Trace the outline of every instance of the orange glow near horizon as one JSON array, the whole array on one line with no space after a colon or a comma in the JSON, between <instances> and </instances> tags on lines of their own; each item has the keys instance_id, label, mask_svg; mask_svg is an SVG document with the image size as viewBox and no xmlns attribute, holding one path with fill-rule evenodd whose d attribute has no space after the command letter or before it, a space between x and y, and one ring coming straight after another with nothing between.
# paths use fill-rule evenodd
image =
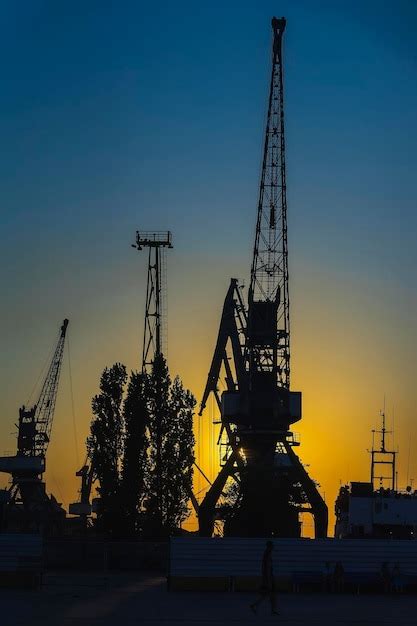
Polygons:
<instances>
[{"instance_id":1,"label":"orange glow near horizon","mask_svg":"<svg viewBox=\"0 0 417 626\"><path fill-rule=\"evenodd\" d=\"M393 337L386 332L391 322L389 309L382 316L378 297L373 303L366 284L354 285L306 264L294 270L295 282L292 292L292 386L303 393L303 419L293 427L301 435L301 446L295 450L302 462L307 465L310 476L318 482L329 508L329 536L334 534L334 502L340 485L355 480L369 480L369 459L366 451L371 445L371 429L379 425L379 410L386 395L388 427L395 421L395 449L399 444L398 483L401 488L416 475L415 448L413 436L414 410L413 380L415 352L407 340L407 329ZM131 337L138 336L139 317L129 310L117 333L114 332L113 312L100 320L100 327L95 327L96 335L108 339L98 343L95 336L84 331L81 320L70 321L69 332L75 412L73 421L67 353L64 362L51 441L48 452L46 477L47 489L66 505L77 499L79 480L75 475L85 459L85 440L88 434L91 416L91 398L97 392L100 374L104 366L120 361L134 369L139 366L140 340L132 342ZM221 286L204 307L196 300L190 300L191 313L184 319L182 301L173 301L171 310L168 360L172 377L178 373L200 402L214 347L225 289ZM16 445L14 429L18 408L27 398L34 372L40 371L38 353L46 352L42 344L32 350L29 361L25 361L26 347L23 343L8 372L3 398L2 450L13 451ZM215 399L211 399L202 418L195 418L196 460L211 481L219 469L219 453L216 443L217 427L210 422L216 418ZM195 471L195 491L198 498L202 498L207 487L206 481ZM185 527L196 530L195 516L191 516ZM388 371L386 356L388 352L392 355ZM50 326L44 334L50 344ZM402 376L391 375L396 369ZM2 484L8 483L4 474Z\"/></svg>"}]
</instances>

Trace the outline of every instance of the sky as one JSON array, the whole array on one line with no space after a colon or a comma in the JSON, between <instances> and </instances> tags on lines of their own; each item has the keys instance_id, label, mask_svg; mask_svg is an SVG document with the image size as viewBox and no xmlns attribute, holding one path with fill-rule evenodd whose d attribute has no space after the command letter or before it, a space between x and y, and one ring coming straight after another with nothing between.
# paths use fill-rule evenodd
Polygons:
<instances>
[{"instance_id":1,"label":"sky","mask_svg":"<svg viewBox=\"0 0 417 626\"><path fill-rule=\"evenodd\" d=\"M29 396L55 343L60 322L69 317L68 342L47 463L47 488L66 504L78 497L75 472L83 462L91 414L90 406L102 369L120 360L131 370L140 366L147 256L132 249L136 229L173 231L174 249L168 252L168 365L200 399L211 358L225 292L232 276L248 282L253 242L270 63L271 17L285 15L284 58L291 319L292 388L303 392L303 419L295 426L302 440L298 453L325 496L331 513L340 483L368 479L370 439L385 398L388 424L395 423L395 447L399 446L398 485L417 476L416 413L417 331L417 185L417 6L413 0L332 2L328 0L192 2L97 1L61 3L34 0L17 3L0 2L0 59L2 80L0 104L0 230L1 346L0 451L14 452L17 407L36 398ZM209 411L199 425L198 459L212 477L218 465Z\"/></svg>"}]
</instances>

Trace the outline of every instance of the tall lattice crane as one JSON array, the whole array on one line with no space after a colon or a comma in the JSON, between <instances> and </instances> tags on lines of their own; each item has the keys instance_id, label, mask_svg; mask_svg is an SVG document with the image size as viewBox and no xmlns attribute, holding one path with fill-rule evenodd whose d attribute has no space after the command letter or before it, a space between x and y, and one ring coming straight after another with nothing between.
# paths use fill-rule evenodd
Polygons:
<instances>
[{"instance_id":1,"label":"tall lattice crane","mask_svg":"<svg viewBox=\"0 0 417 626\"><path fill-rule=\"evenodd\" d=\"M19 506L24 509L24 518L19 512L17 516L19 525L32 527L37 526L50 530L54 523L65 517L65 512L58 504L53 496L47 496L42 478L46 464L46 454L51 434L61 369L64 351L65 338L69 320L65 319L61 325L57 344L37 402L30 409L23 406L19 409L19 414L17 440L17 452L15 456L0 457L0 471L11 474L12 479L9 494L9 506Z\"/></svg>"},{"instance_id":2,"label":"tall lattice crane","mask_svg":"<svg viewBox=\"0 0 417 626\"><path fill-rule=\"evenodd\" d=\"M224 304L217 341L201 405L201 414L211 393L215 396L221 416L219 443L225 442L226 452L221 454L222 468L199 507L199 529L201 535L210 535L221 510L226 512L224 530L226 535L260 536L298 536L300 532L299 512L311 512L314 517L316 536L327 536L327 508L316 487L292 449L298 443L290 429L291 424L301 419L301 393L290 391L290 330L284 113L283 68L282 44L286 18L272 18L272 65L252 267L247 307L244 302L237 279L232 279ZM218 506L229 478L235 480L238 495L232 507ZM220 394L223 375L226 389Z\"/></svg>"}]
</instances>

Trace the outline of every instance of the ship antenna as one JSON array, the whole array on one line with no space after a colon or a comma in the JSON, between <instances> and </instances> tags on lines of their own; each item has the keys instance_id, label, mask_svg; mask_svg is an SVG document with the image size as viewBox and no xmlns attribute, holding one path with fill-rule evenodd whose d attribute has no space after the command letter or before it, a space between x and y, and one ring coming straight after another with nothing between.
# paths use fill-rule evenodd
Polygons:
<instances>
[{"instance_id":1,"label":"ship antenna","mask_svg":"<svg viewBox=\"0 0 417 626\"><path fill-rule=\"evenodd\" d=\"M396 466L396 456L397 452L393 449L387 450L385 446L385 434L392 434L393 431L386 431L385 400L385 395L384 398L384 409L380 411L380 415L382 418L382 426L381 430L372 430L372 448L370 452L371 456L371 482L373 486L375 479L379 479L380 488L384 486L384 480L390 480L391 484L391 488L394 492L396 488L397 479ZM375 475L376 466L389 465L391 468L391 476L389 477L382 474L378 476ZM374 444L374 439L375 433L381 434L381 446L379 450L375 449Z\"/></svg>"}]
</instances>

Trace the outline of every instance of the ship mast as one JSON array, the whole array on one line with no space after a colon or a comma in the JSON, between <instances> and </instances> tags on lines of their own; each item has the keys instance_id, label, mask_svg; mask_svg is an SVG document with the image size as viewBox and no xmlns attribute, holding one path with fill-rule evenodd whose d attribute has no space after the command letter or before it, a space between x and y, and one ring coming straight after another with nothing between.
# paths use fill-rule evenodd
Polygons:
<instances>
[{"instance_id":1,"label":"ship mast","mask_svg":"<svg viewBox=\"0 0 417 626\"><path fill-rule=\"evenodd\" d=\"M380 430L372 430L373 438L372 448L370 452L371 456L371 476L370 481L374 488L383 488L385 483L389 481L390 489L395 490L396 486L396 457L397 451L386 449L386 435L392 434L392 431L387 431L386 426L386 421L385 406L384 409L380 412L382 424ZM375 434L381 435L379 449L375 449L374 442ZM388 476L383 471L384 466L389 466L390 472ZM378 487L375 486L375 481L379 481ZM377 476L376 471L381 472L381 474Z\"/></svg>"}]
</instances>

